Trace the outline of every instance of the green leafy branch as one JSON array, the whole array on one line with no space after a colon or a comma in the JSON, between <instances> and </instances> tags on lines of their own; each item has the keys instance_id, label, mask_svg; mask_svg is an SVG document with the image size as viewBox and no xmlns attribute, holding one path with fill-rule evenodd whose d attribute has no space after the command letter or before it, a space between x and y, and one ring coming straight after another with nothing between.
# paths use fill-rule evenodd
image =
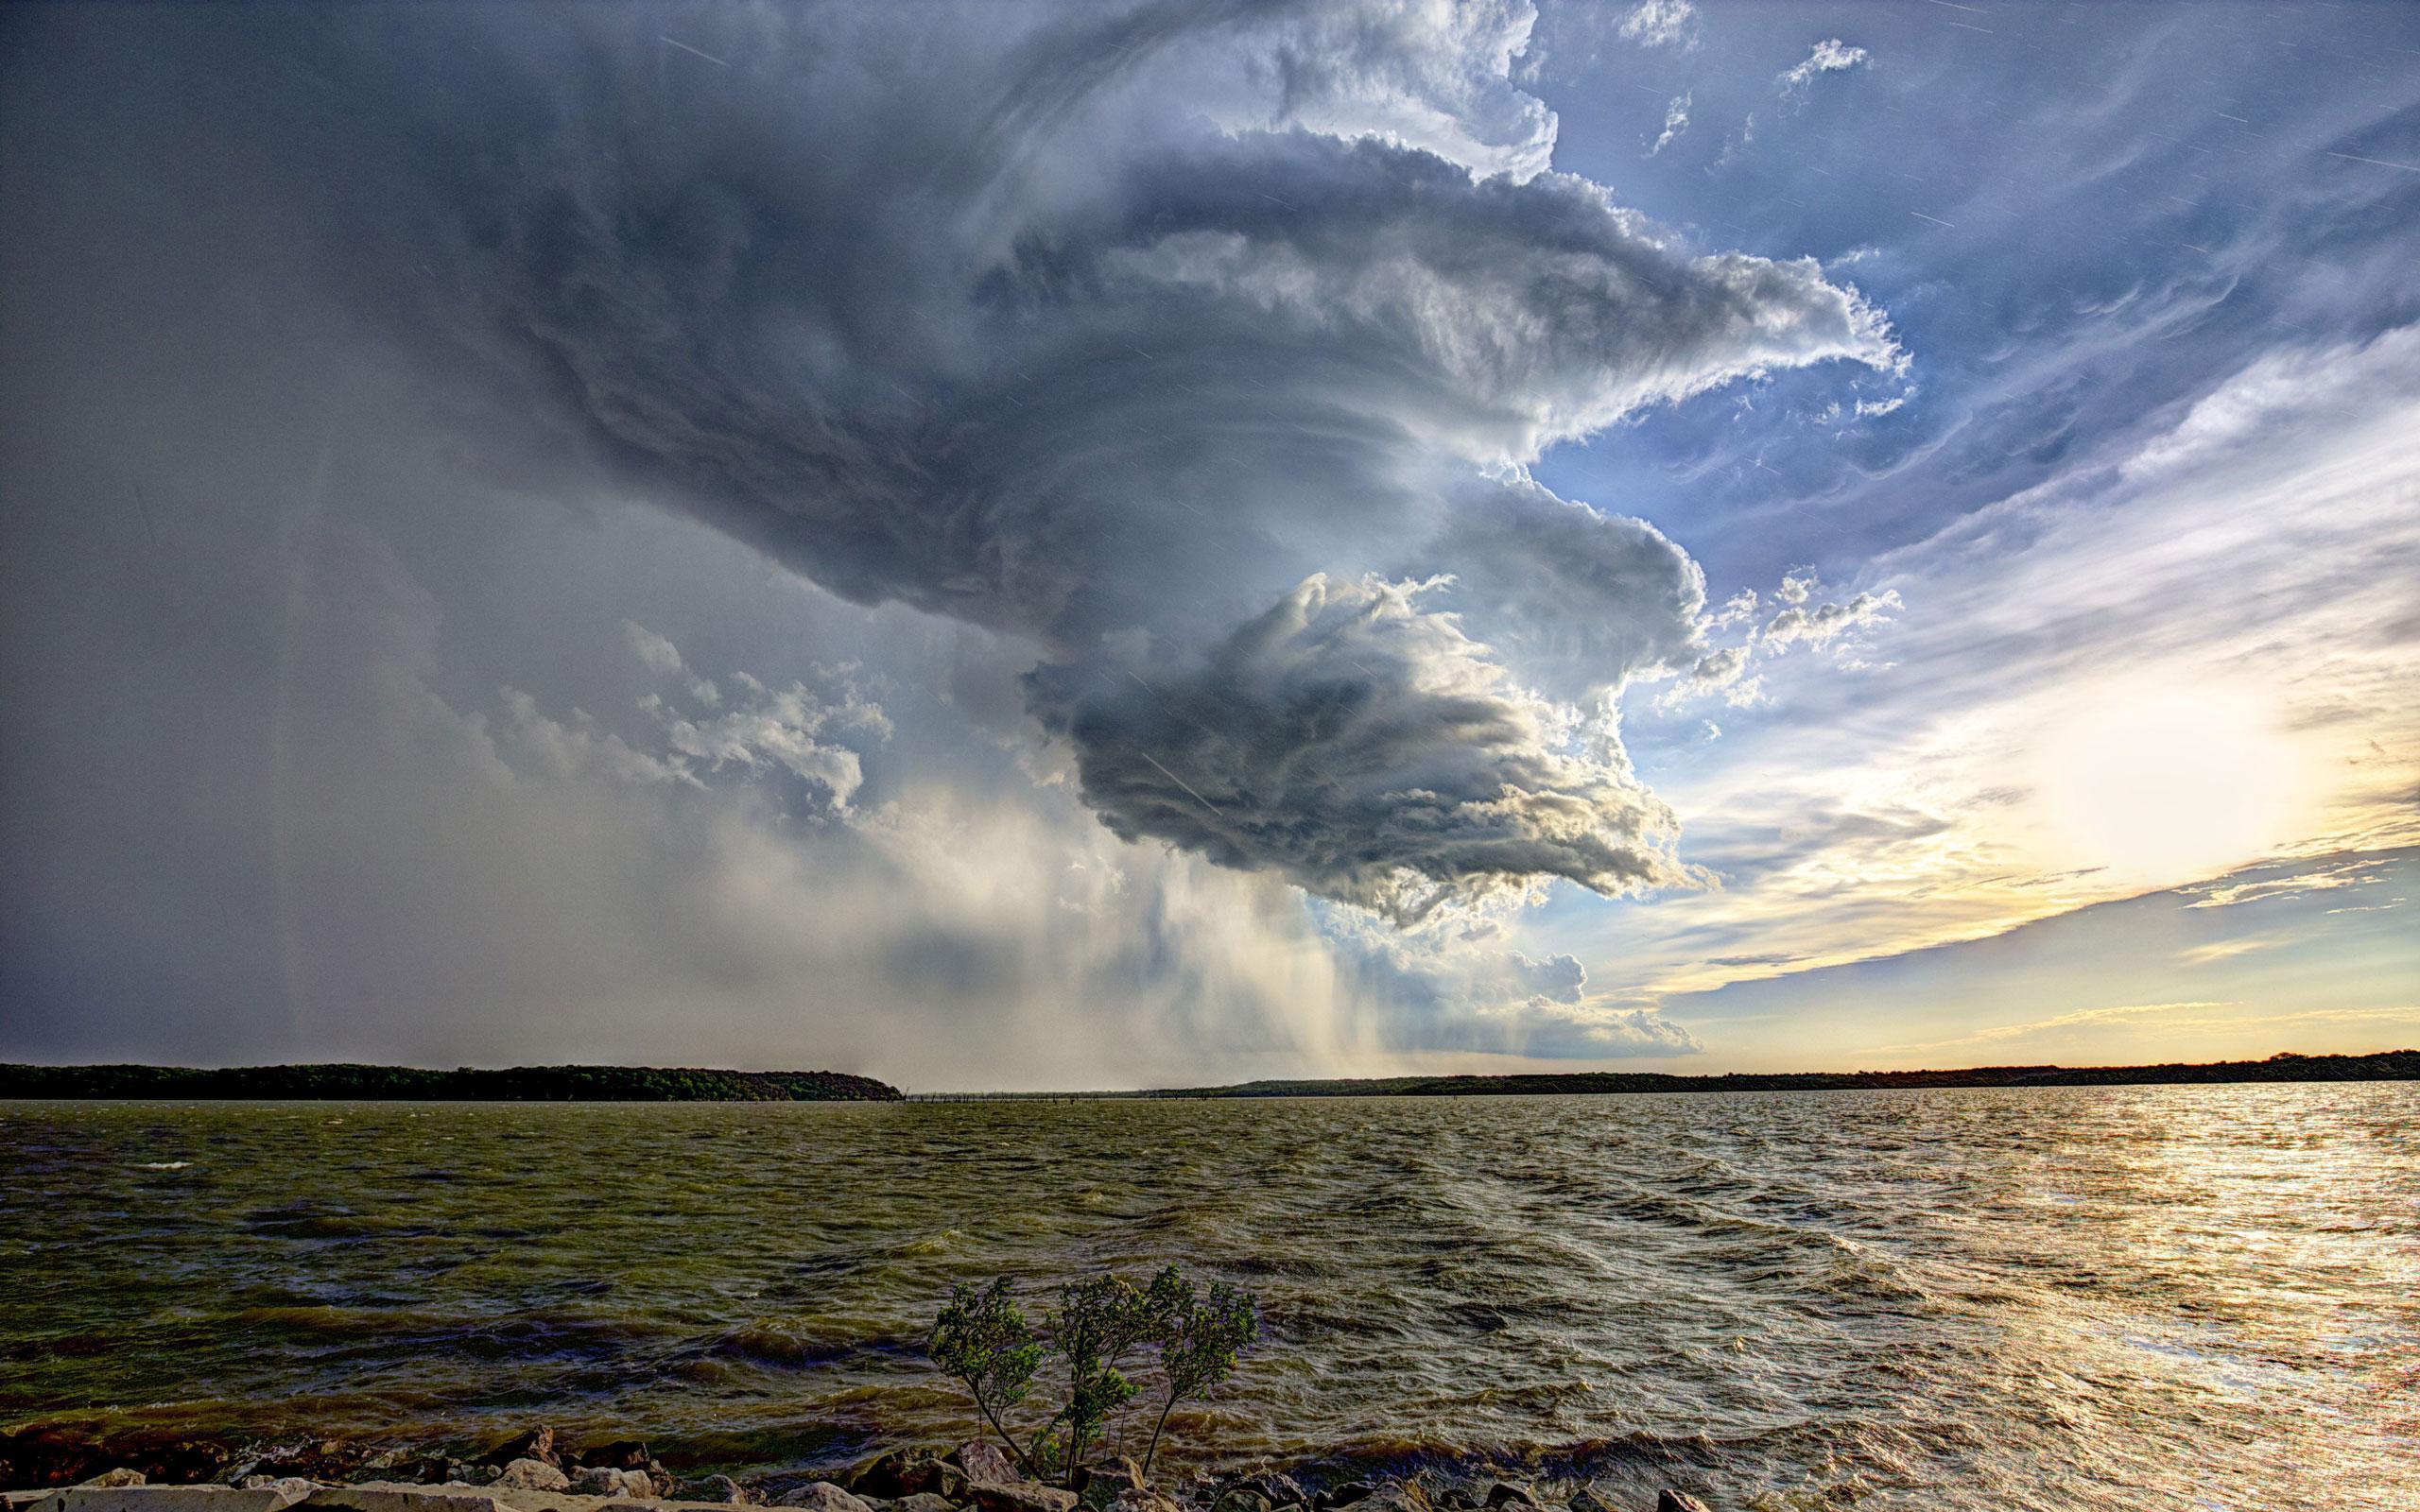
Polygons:
<instances>
[{"instance_id":1,"label":"green leafy branch","mask_svg":"<svg viewBox=\"0 0 2420 1512\"><path fill-rule=\"evenodd\" d=\"M1170 1413L1179 1401L1205 1397L1235 1371L1239 1352L1258 1336L1253 1297L1219 1282L1201 1294L1170 1264L1141 1288L1111 1273L1065 1284L1043 1332L1030 1326L1005 1276L984 1286L959 1282L937 1318L927 1349L935 1365L965 1384L984 1419L1023 1471L1041 1479L1056 1469L1072 1477L1100 1439L1103 1424L1143 1392L1128 1371L1155 1346L1160 1368L1158 1411L1141 1470L1147 1475ZM1004 1418L1030 1396L1047 1353L1064 1361L1065 1400L1019 1442Z\"/></svg>"}]
</instances>

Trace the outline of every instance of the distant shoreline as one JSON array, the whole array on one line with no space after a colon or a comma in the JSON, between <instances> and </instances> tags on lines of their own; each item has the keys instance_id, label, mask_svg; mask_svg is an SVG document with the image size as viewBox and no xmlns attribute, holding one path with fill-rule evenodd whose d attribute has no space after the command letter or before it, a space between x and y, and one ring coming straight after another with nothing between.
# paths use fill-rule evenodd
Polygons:
<instances>
[{"instance_id":1,"label":"distant shoreline","mask_svg":"<svg viewBox=\"0 0 2420 1512\"><path fill-rule=\"evenodd\" d=\"M1221 1087L1138 1092L1125 1095L1160 1098L1235 1098L1308 1096L1547 1095L1551 1094L2108 1086L2338 1081L2420 1080L2420 1050L2406 1049L2364 1055L2303 1056L2288 1052L2262 1060L2099 1067L2042 1065L1889 1072L1740 1074L1688 1075L1655 1073L1599 1073L1447 1075L1351 1080L1264 1080Z\"/></svg>"},{"instance_id":2,"label":"distant shoreline","mask_svg":"<svg viewBox=\"0 0 2420 1512\"><path fill-rule=\"evenodd\" d=\"M205 1069L131 1064L64 1066L0 1064L0 1098L121 1100L136 1099L530 1102L890 1102L903 1100L899 1089L872 1078L835 1072L751 1072L707 1069L592 1066L432 1069L346 1063Z\"/></svg>"},{"instance_id":3,"label":"distant shoreline","mask_svg":"<svg viewBox=\"0 0 2420 1512\"><path fill-rule=\"evenodd\" d=\"M2277 1055L2263 1060L2088 1067L2040 1065L1885 1072L1682 1074L1649 1073L1469 1074L1350 1079L1269 1079L1221 1086L1112 1091L908 1093L873 1078L831 1072L777 1072L580 1066L440 1070L346 1063L207 1069L129 1064L54 1066L0 1063L0 1099L122 1100L154 1099L520 1102L789 1102L1226 1100L1298 1097L1529 1095L2341 1082L2420 1080L2420 1049L2359 1055Z\"/></svg>"}]
</instances>

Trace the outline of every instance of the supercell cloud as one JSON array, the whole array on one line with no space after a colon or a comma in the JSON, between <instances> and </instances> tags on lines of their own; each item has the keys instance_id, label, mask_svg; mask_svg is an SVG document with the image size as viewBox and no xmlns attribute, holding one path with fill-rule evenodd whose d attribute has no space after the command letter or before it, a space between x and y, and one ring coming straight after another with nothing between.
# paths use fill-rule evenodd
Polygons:
<instances>
[{"instance_id":1,"label":"supercell cloud","mask_svg":"<svg viewBox=\"0 0 2420 1512\"><path fill-rule=\"evenodd\" d=\"M376 230L435 276L396 318L490 363L542 376L559 412L628 471L846 597L898 601L1023 637L1038 655L1031 709L1075 748L1086 799L1111 826L1409 919L1444 900L1563 878L1606 893L1681 880L1667 812L1633 777L1598 691L1696 662L1701 575L1652 527L1556 499L1518 472L1543 447L1749 373L1835 359L1888 367L1897 354L1879 317L1812 265L1691 250L1582 180L1544 170L1554 122L1504 77L1529 22L1519 8L1476 9L1424 33L1426 10L1319 7L1143 10L965 28L852 12L591 12L489 17L482 45L390 16L348 16L326 38L325 66L413 118L376 156L394 179L357 198L408 213Z\"/></svg>"},{"instance_id":2,"label":"supercell cloud","mask_svg":"<svg viewBox=\"0 0 2420 1512\"><path fill-rule=\"evenodd\" d=\"M1650 524L1554 497L1525 473L1544 448L1746 375L1837 360L1888 369L1900 359L1880 315L1814 265L1698 249L1548 164L1555 119L1508 77L1531 20L1523 5L1447 9L1380 4L1089 9L343 9L227 58L230 116L310 170L290 175L374 319L544 437L576 439L638 492L693 511L837 593L977 624L1029 646L1028 712L1073 748L1085 799L1120 836L1153 838L1409 922L1444 903L1564 879L1606 894L1686 882L1668 810L1631 774L1609 696L1633 679L1686 673L1704 658L1703 575ZM845 804L857 776L798 710L765 703L677 731L691 761L786 763Z\"/></svg>"}]
</instances>

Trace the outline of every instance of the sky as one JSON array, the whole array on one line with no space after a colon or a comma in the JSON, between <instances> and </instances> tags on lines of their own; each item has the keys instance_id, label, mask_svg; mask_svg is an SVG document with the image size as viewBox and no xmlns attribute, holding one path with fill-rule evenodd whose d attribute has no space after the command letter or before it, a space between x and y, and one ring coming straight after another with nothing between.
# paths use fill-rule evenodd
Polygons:
<instances>
[{"instance_id":1,"label":"sky","mask_svg":"<svg viewBox=\"0 0 2420 1512\"><path fill-rule=\"evenodd\" d=\"M1846 1069L2247 1057L2420 1045L2420 9L2398 5L1236 3L554 6L11 6L0 31L0 1057L29 1060L602 1062L848 1069L917 1089L1124 1087L1418 1071Z\"/></svg>"}]
</instances>

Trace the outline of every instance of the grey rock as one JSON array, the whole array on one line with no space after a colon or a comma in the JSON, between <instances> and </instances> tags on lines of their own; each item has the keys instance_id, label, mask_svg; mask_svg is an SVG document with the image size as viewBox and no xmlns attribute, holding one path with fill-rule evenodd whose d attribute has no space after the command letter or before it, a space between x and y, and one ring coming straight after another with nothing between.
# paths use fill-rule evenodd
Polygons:
<instances>
[{"instance_id":1,"label":"grey rock","mask_svg":"<svg viewBox=\"0 0 2420 1512\"><path fill-rule=\"evenodd\" d=\"M1312 1503L1323 1511L1352 1505L1367 1499L1377 1492L1378 1487L1367 1481L1350 1481L1320 1492Z\"/></svg>"},{"instance_id":2,"label":"grey rock","mask_svg":"<svg viewBox=\"0 0 2420 1512\"><path fill-rule=\"evenodd\" d=\"M807 1508L812 1512L871 1512L867 1503L836 1484L826 1481L819 1481L790 1491L781 1496L774 1504L781 1506Z\"/></svg>"},{"instance_id":3,"label":"grey rock","mask_svg":"<svg viewBox=\"0 0 2420 1512\"><path fill-rule=\"evenodd\" d=\"M1172 1498L1145 1487L1137 1486L1124 1489L1110 1505L1111 1512L1181 1512L1179 1505Z\"/></svg>"},{"instance_id":4,"label":"grey rock","mask_svg":"<svg viewBox=\"0 0 2420 1512\"><path fill-rule=\"evenodd\" d=\"M1102 1512L1117 1503L1126 1493L1143 1488L1145 1484L1142 1474L1132 1459L1121 1455L1114 1455L1085 1469L1077 1485L1083 1506Z\"/></svg>"},{"instance_id":5,"label":"grey rock","mask_svg":"<svg viewBox=\"0 0 2420 1512\"><path fill-rule=\"evenodd\" d=\"M1256 1473L1238 1484L1259 1495L1275 1508L1309 1503L1312 1499L1310 1493L1289 1475L1274 1470Z\"/></svg>"},{"instance_id":6,"label":"grey rock","mask_svg":"<svg viewBox=\"0 0 2420 1512\"><path fill-rule=\"evenodd\" d=\"M1075 1492L1027 1482L977 1482L970 1486L968 1493L972 1504L985 1512L1074 1512L1080 1499Z\"/></svg>"},{"instance_id":7,"label":"grey rock","mask_svg":"<svg viewBox=\"0 0 2420 1512\"><path fill-rule=\"evenodd\" d=\"M1595 1493L1593 1485L1584 1485L1570 1497L1568 1504L1572 1512L1616 1512L1616 1508L1608 1502Z\"/></svg>"},{"instance_id":8,"label":"grey rock","mask_svg":"<svg viewBox=\"0 0 2420 1512\"><path fill-rule=\"evenodd\" d=\"M1490 1489L1483 1503L1487 1508L1494 1509L1511 1504L1520 1507L1534 1508L1539 1504L1535 1497L1527 1486L1513 1483L1496 1482Z\"/></svg>"},{"instance_id":9,"label":"grey rock","mask_svg":"<svg viewBox=\"0 0 2420 1512\"><path fill-rule=\"evenodd\" d=\"M576 1494L633 1499L651 1499L658 1495L658 1488L652 1477L645 1470L604 1466L585 1466L568 1473L568 1488Z\"/></svg>"},{"instance_id":10,"label":"grey rock","mask_svg":"<svg viewBox=\"0 0 2420 1512\"><path fill-rule=\"evenodd\" d=\"M874 1496L899 1499L925 1493L947 1501L958 1496L970 1477L940 1452L925 1447L889 1451L871 1462L856 1468L841 1478L841 1484L861 1498Z\"/></svg>"},{"instance_id":11,"label":"grey rock","mask_svg":"<svg viewBox=\"0 0 2420 1512\"><path fill-rule=\"evenodd\" d=\"M455 1486L433 1487L396 1484L320 1487L299 1504L310 1508L339 1508L349 1512L500 1512L497 1499L473 1487Z\"/></svg>"},{"instance_id":12,"label":"grey rock","mask_svg":"<svg viewBox=\"0 0 2420 1512\"><path fill-rule=\"evenodd\" d=\"M500 1489L527 1489L551 1492L564 1492L571 1488L570 1479L556 1466L535 1458L517 1458L506 1464L491 1485Z\"/></svg>"},{"instance_id":13,"label":"grey rock","mask_svg":"<svg viewBox=\"0 0 2420 1512\"><path fill-rule=\"evenodd\" d=\"M929 1492L914 1492L901 1497L890 1503L890 1512L957 1512L956 1505L942 1496Z\"/></svg>"},{"instance_id":14,"label":"grey rock","mask_svg":"<svg viewBox=\"0 0 2420 1512\"><path fill-rule=\"evenodd\" d=\"M1690 1494L1665 1487L1658 1494L1656 1512L1710 1512L1704 1503Z\"/></svg>"},{"instance_id":15,"label":"grey rock","mask_svg":"<svg viewBox=\"0 0 2420 1512\"><path fill-rule=\"evenodd\" d=\"M741 1486L728 1475L715 1474L685 1483L680 1488L681 1495L687 1500L732 1504L762 1504L762 1497L751 1488Z\"/></svg>"},{"instance_id":16,"label":"grey rock","mask_svg":"<svg viewBox=\"0 0 2420 1512\"><path fill-rule=\"evenodd\" d=\"M280 1512L292 1499L271 1488L248 1490L217 1485L157 1486L146 1483L105 1486L80 1486L51 1492L24 1506L24 1512Z\"/></svg>"},{"instance_id":17,"label":"grey rock","mask_svg":"<svg viewBox=\"0 0 2420 1512\"><path fill-rule=\"evenodd\" d=\"M78 1484L81 1488L115 1488L145 1486L147 1482L145 1472L132 1469L120 1467L108 1470Z\"/></svg>"},{"instance_id":18,"label":"grey rock","mask_svg":"<svg viewBox=\"0 0 2420 1512\"><path fill-rule=\"evenodd\" d=\"M1013 1484L1026 1479L1010 1454L1000 1447L986 1440L977 1440L961 1445L954 1457L969 1482L978 1486Z\"/></svg>"}]
</instances>

